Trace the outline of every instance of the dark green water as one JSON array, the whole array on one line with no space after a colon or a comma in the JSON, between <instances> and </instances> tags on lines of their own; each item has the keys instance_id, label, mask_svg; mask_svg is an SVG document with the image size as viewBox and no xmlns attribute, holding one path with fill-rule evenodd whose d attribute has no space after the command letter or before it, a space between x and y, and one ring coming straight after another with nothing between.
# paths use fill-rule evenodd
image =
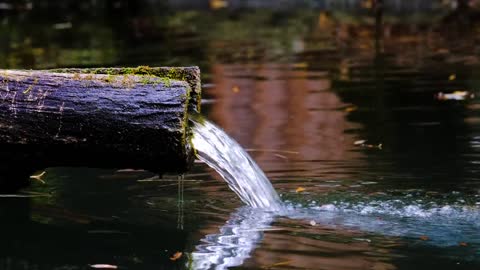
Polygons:
<instances>
[{"instance_id":1,"label":"dark green water","mask_svg":"<svg viewBox=\"0 0 480 270\"><path fill-rule=\"evenodd\" d=\"M259 215L251 227L260 232L242 236L249 243L243 251L240 238L229 251L249 253L234 269L478 269L480 265L480 179L479 54L480 24L476 22L474 12L468 20L444 7L434 11L385 12L382 27L376 27L370 11L362 9L333 9L326 13L316 9L280 9L174 10L165 5L110 3L93 9L87 5L65 4L47 8L41 4L0 11L0 64L2 68L34 68L100 66L136 66L197 65L201 67L204 93L203 112L247 149L270 179L283 200L291 207L291 212L276 218ZM92 264L111 264L123 269L188 269L194 251L216 246L208 244L256 216L243 208L241 202L206 164L197 163L185 177L182 204L179 196L177 175L166 176L161 181L144 172L67 168L48 168L44 177L45 184L35 181L19 194L32 195L28 198L0 198L0 269L89 269ZM468 91L478 97L457 101L435 99L437 92L449 93L457 90ZM184 254L174 262L169 258L178 251Z\"/></svg>"}]
</instances>

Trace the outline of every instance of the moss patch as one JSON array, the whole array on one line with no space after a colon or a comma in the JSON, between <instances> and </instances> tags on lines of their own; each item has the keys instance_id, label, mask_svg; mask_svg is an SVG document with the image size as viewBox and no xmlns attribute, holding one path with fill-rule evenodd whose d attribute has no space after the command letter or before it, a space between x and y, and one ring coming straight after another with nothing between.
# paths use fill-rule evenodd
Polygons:
<instances>
[{"instance_id":1,"label":"moss patch","mask_svg":"<svg viewBox=\"0 0 480 270\"><path fill-rule=\"evenodd\" d=\"M34 87L38 82L38 78L35 78L32 83L32 84L29 85L27 89L23 91L23 94L28 94Z\"/></svg>"},{"instance_id":2,"label":"moss patch","mask_svg":"<svg viewBox=\"0 0 480 270\"><path fill-rule=\"evenodd\" d=\"M188 124L190 114L200 110L200 104L201 100L200 95L200 73L197 67L159 67L139 66L137 67L87 68L77 69L79 68L56 69L49 70L52 72L59 73L66 73L73 74L74 79L83 80L90 80L95 79L93 75L98 74L109 75L102 81L106 83L118 83L127 88L134 88L136 83L140 83L144 85L151 84L155 85L160 83L168 87L172 86L173 81L183 81L187 82L189 86L184 100L185 104L184 114L181 125L183 132L181 140L182 146L188 152L187 142L191 145L191 139L192 135ZM134 79L133 76L140 76L140 81ZM190 153L184 153L186 156Z\"/></svg>"},{"instance_id":3,"label":"moss patch","mask_svg":"<svg viewBox=\"0 0 480 270\"><path fill-rule=\"evenodd\" d=\"M92 80L94 74L98 74L109 75L102 80L107 83L111 83L116 82L115 76L122 75L123 79L119 80L122 84L131 85L131 83L127 76L130 75L140 76L141 78L140 83L144 84L152 84L156 85L161 83L168 87L172 86L172 80L187 81L187 75L190 71L184 68L178 68L174 67L168 68L161 68L145 66L137 66L139 67L117 68L96 68L74 69L52 69L51 72L62 73L69 73L74 74L74 79L79 80ZM87 74L91 76L81 77L80 74Z\"/></svg>"}]
</instances>

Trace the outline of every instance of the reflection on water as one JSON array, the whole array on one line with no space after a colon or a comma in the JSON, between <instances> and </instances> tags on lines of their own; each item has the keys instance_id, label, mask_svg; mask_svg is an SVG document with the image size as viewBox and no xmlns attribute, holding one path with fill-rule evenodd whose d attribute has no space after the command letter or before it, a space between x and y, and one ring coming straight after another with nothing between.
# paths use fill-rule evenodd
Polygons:
<instances>
[{"instance_id":1,"label":"reflection on water","mask_svg":"<svg viewBox=\"0 0 480 270\"><path fill-rule=\"evenodd\" d=\"M186 11L180 1L172 8L154 1L64 1L60 4L17 4L10 9L0 9L0 67L5 68L43 68L72 66L197 65L201 67L205 102L202 111L243 146L264 171L283 200L293 211L273 218L249 212L216 173L203 164L196 164L191 173L185 175L183 197L178 195L178 176L165 176L161 183L147 173L103 171L91 169L50 168L43 179L47 183L33 182L28 192L37 198L0 198L1 220L2 241L0 263L1 269L86 269L89 264L102 263L117 265L124 269L186 269L191 251L204 268L235 264L236 269L281 268L288 269L479 269L478 243L479 165L479 41L478 2L470 1L460 9L454 6L468 1L386 1L381 23L375 22L370 1L304 1L317 5L308 9L293 9L290 1L273 1L276 8L251 10L244 5L260 5L259 1L216 1L231 5L211 11L210 1L200 1ZM457 90L473 92L477 98L463 101L443 101L433 98L438 92L449 93ZM383 144L382 150L354 143L361 140L373 145ZM178 261L171 261L170 257L179 250L184 254ZM257 225L260 231L248 232L242 228ZM263 7L272 1L262 1Z\"/></svg>"},{"instance_id":2,"label":"reflection on water","mask_svg":"<svg viewBox=\"0 0 480 270\"><path fill-rule=\"evenodd\" d=\"M219 123L228 133L239 141L241 145L259 150L252 153L263 169L276 176L284 172L291 177L302 176L318 175L319 171L325 171L328 161L361 160L362 153L351 151L351 147L357 138L353 135L344 133L345 130L357 129L361 126L346 120L348 104L341 101L335 93L331 91L331 80L326 71L311 71L293 70L285 66L271 64L257 65L219 65L214 66L214 88L205 90L216 98L217 102L210 113L212 119ZM338 172L329 172L330 177L335 178L345 177L344 173ZM285 150L292 152L284 154L268 151L260 151L263 149ZM257 80L255 76L260 76L265 79ZM238 92L233 91L234 87L238 87ZM306 161L323 161L321 162L304 162Z\"/></svg>"},{"instance_id":3,"label":"reflection on water","mask_svg":"<svg viewBox=\"0 0 480 270\"><path fill-rule=\"evenodd\" d=\"M271 212L260 209L256 209L249 207L242 207L232 213L226 224L219 228L219 233L206 235L200 242L202 243L196 246L196 250L192 253L193 261L193 269L214 269L218 270L227 269L230 267L242 265L245 259L249 258L251 253L257 245L262 239L263 231L268 230L275 214Z\"/></svg>"}]
</instances>

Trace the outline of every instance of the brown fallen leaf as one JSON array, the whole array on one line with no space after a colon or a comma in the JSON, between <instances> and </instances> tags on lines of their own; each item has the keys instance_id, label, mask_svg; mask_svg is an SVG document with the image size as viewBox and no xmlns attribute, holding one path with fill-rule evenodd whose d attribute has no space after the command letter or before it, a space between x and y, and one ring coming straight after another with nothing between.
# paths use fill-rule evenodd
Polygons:
<instances>
[{"instance_id":1,"label":"brown fallen leaf","mask_svg":"<svg viewBox=\"0 0 480 270\"><path fill-rule=\"evenodd\" d=\"M419 237L420 239L421 240L426 241L430 239L428 238L430 237L423 235Z\"/></svg>"},{"instance_id":2,"label":"brown fallen leaf","mask_svg":"<svg viewBox=\"0 0 480 270\"><path fill-rule=\"evenodd\" d=\"M463 246L464 247L468 246L468 243L464 242L460 242L459 245L459 246Z\"/></svg>"},{"instance_id":3,"label":"brown fallen leaf","mask_svg":"<svg viewBox=\"0 0 480 270\"><path fill-rule=\"evenodd\" d=\"M299 187L296 189L296 193L298 193L302 192L306 190L304 187Z\"/></svg>"},{"instance_id":4,"label":"brown fallen leaf","mask_svg":"<svg viewBox=\"0 0 480 270\"><path fill-rule=\"evenodd\" d=\"M99 269L118 269L118 266L114 265L106 264L94 264L92 265L88 265L92 268Z\"/></svg>"},{"instance_id":5,"label":"brown fallen leaf","mask_svg":"<svg viewBox=\"0 0 480 270\"><path fill-rule=\"evenodd\" d=\"M177 252L173 254L170 258L171 261L175 261L181 258L183 254L182 252L177 251Z\"/></svg>"}]
</instances>

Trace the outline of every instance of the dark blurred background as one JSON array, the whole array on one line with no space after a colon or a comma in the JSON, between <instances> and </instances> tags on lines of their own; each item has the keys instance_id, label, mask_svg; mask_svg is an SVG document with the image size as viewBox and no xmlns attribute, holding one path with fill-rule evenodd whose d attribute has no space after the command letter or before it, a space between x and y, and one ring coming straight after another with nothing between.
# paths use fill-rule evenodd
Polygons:
<instances>
[{"instance_id":1,"label":"dark blurred background","mask_svg":"<svg viewBox=\"0 0 480 270\"><path fill-rule=\"evenodd\" d=\"M192 64L207 66L215 61L252 60L266 59L277 61L290 59L314 50L329 49L338 53L347 53L354 49L364 53L384 52L388 49L410 46L428 45L431 56L444 57L446 53L437 43L443 41L449 44L456 35L475 35L480 1L456 0L431 1L427 0L398 1L354 0L284 0L280 1L202 0L187 0L171 1L151 0L129 1L125 0L57 1L13 1L1 0L0 5L0 66L4 68L42 68L72 66L147 64L179 65ZM469 56L466 60L470 62L477 61L468 53L475 53L477 48L465 47L463 53ZM411 55L403 55L406 61L416 59ZM401 50L411 54L415 52ZM472 44L476 41L472 36Z\"/></svg>"}]
</instances>

